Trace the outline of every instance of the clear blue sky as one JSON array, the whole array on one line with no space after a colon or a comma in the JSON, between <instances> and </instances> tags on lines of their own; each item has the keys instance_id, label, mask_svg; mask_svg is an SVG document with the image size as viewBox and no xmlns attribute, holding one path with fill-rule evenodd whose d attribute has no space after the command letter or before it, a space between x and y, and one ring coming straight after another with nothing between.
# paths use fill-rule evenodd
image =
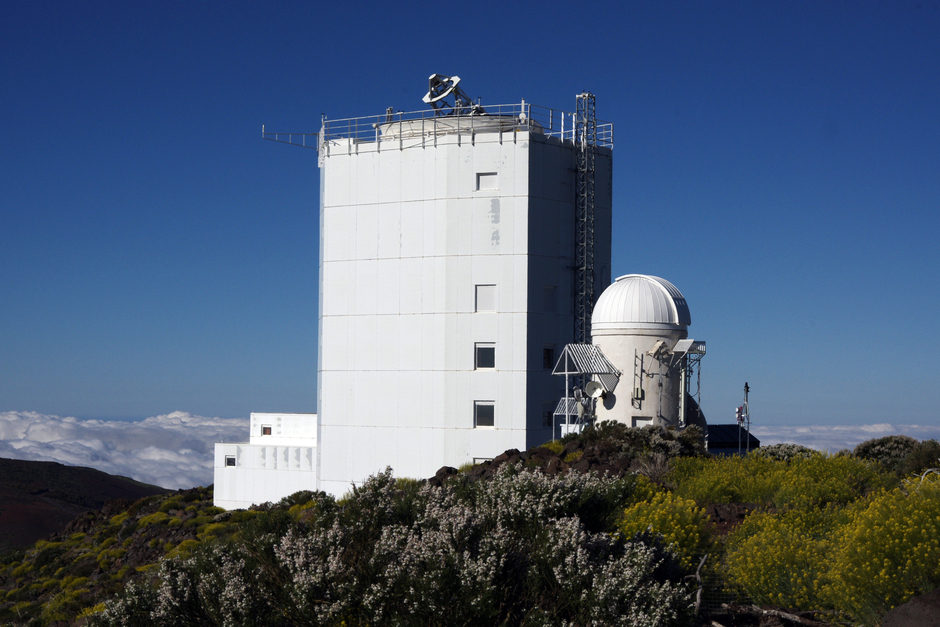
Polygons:
<instances>
[{"instance_id":1,"label":"clear blue sky","mask_svg":"<svg viewBox=\"0 0 940 627\"><path fill-rule=\"evenodd\" d=\"M711 422L730 422L746 381L752 386L752 417L763 424L937 423L940 272L940 1L748 2L468 3L48 2L5 2L0 10L0 117L4 124L0 190L0 409L93 418L135 419L178 411L233 418L254 411L315 411L318 233L316 152L262 141L260 128L315 132L322 112L333 119L420 108L430 73L460 75L469 94L490 103L528 102L571 111L581 90L596 93L598 116L615 124L613 275L636 272L663 276L683 290L692 311L691 335L709 342L702 373L702 405Z\"/></svg>"}]
</instances>

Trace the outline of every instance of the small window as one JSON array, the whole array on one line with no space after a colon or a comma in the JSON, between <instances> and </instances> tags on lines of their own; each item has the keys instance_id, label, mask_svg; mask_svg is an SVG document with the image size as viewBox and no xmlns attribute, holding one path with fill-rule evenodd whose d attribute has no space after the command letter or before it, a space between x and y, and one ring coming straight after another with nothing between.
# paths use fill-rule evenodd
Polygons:
<instances>
[{"instance_id":1,"label":"small window","mask_svg":"<svg viewBox=\"0 0 940 627\"><path fill-rule=\"evenodd\" d=\"M474 401L474 427L495 427L495 401Z\"/></svg>"},{"instance_id":2,"label":"small window","mask_svg":"<svg viewBox=\"0 0 940 627\"><path fill-rule=\"evenodd\" d=\"M550 345L543 347L543 370L553 370L556 362L555 357L555 349L553 345Z\"/></svg>"},{"instance_id":3,"label":"small window","mask_svg":"<svg viewBox=\"0 0 940 627\"><path fill-rule=\"evenodd\" d=\"M480 312L491 312L496 311L496 285L475 285L475 311Z\"/></svg>"},{"instance_id":4,"label":"small window","mask_svg":"<svg viewBox=\"0 0 940 627\"><path fill-rule=\"evenodd\" d=\"M236 465L236 457L234 456L225 456L225 466L228 467L235 467Z\"/></svg>"},{"instance_id":5,"label":"small window","mask_svg":"<svg viewBox=\"0 0 940 627\"><path fill-rule=\"evenodd\" d=\"M543 412L542 410L543 427L552 427L554 420L554 410L557 403L550 401L546 401L548 402L543 402Z\"/></svg>"},{"instance_id":6,"label":"small window","mask_svg":"<svg viewBox=\"0 0 940 627\"><path fill-rule=\"evenodd\" d=\"M487 173L477 173L476 188L478 190L494 190L498 189L498 174L494 172Z\"/></svg>"},{"instance_id":7,"label":"small window","mask_svg":"<svg viewBox=\"0 0 940 627\"><path fill-rule=\"evenodd\" d=\"M475 343L475 369L495 369L495 344L491 343Z\"/></svg>"},{"instance_id":8,"label":"small window","mask_svg":"<svg viewBox=\"0 0 940 627\"><path fill-rule=\"evenodd\" d=\"M555 286L545 286L543 293L543 308L545 313L556 313L556 290Z\"/></svg>"},{"instance_id":9,"label":"small window","mask_svg":"<svg viewBox=\"0 0 940 627\"><path fill-rule=\"evenodd\" d=\"M263 427L262 425L262 435L264 436L268 436L272 434L272 427L268 425L264 425Z\"/></svg>"}]
</instances>

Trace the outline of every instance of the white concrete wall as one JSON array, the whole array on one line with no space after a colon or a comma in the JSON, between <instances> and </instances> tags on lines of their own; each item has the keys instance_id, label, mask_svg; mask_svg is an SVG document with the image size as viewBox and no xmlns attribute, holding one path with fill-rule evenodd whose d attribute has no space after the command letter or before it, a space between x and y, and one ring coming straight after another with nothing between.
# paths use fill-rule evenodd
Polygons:
<instances>
[{"instance_id":1,"label":"white concrete wall","mask_svg":"<svg viewBox=\"0 0 940 627\"><path fill-rule=\"evenodd\" d=\"M220 443L215 445L214 466L214 504L225 509L247 508L252 505L269 501L275 502L300 490L317 490L316 446L268 446L245 443ZM226 465L226 457L235 457L235 466Z\"/></svg>"},{"instance_id":2,"label":"white concrete wall","mask_svg":"<svg viewBox=\"0 0 940 627\"><path fill-rule=\"evenodd\" d=\"M437 146L407 148L373 143L332 145L321 169L320 358L318 385L320 488L337 495L388 465L400 476L428 477L440 467L491 457L508 448L522 448L551 439L551 427L542 428L542 410L561 396L563 382L542 368L543 347L554 346L556 357L572 335L574 192L574 152L571 145L526 132L438 136ZM599 235L598 287L609 284L610 230ZM474 370L474 345L481 342L496 344L496 368ZM495 426L474 427L474 400L495 402ZM496 285L496 311L475 312L477 285ZM610 225L609 182L600 185L598 224ZM600 179L609 180L609 150L598 156ZM544 310L545 287L555 287L554 311Z\"/></svg>"},{"instance_id":3,"label":"white concrete wall","mask_svg":"<svg viewBox=\"0 0 940 627\"><path fill-rule=\"evenodd\" d=\"M619 383L613 393L608 392L596 407L597 421L614 420L632 426L643 426L650 424L666 427L678 426L680 386L679 363L673 364L669 357L659 360L648 354L657 341L663 340L671 350L678 340L687 337L686 328L677 325L672 328L653 329L595 330L592 341L622 373ZM641 399L634 398L634 390L638 386L644 391Z\"/></svg>"},{"instance_id":4,"label":"white concrete wall","mask_svg":"<svg viewBox=\"0 0 940 627\"><path fill-rule=\"evenodd\" d=\"M266 446L301 446L316 447L318 425L316 413L261 413L253 412L250 416L249 440L251 444ZM270 433L265 435L264 431L265 427L270 427Z\"/></svg>"}]
</instances>

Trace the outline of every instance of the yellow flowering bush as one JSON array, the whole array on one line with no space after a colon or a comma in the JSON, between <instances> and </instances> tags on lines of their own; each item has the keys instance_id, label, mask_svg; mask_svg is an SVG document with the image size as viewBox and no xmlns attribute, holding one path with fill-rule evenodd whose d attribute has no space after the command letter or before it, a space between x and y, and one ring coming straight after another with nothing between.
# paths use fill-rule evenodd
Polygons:
<instances>
[{"instance_id":1,"label":"yellow flowering bush","mask_svg":"<svg viewBox=\"0 0 940 627\"><path fill-rule=\"evenodd\" d=\"M757 603L791 608L818 609L823 607L822 587L828 582L828 566L826 558L830 551L833 532L845 523L847 515L843 508L836 506L794 509L778 514L762 512L752 514L726 538L725 569L730 582Z\"/></svg>"},{"instance_id":2,"label":"yellow flowering bush","mask_svg":"<svg viewBox=\"0 0 940 627\"><path fill-rule=\"evenodd\" d=\"M896 479L869 461L849 456L831 456L823 454L815 454L810 457L791 460L785 472L779 474L780 485L772 498L773 504L778 507L801 507L824 506L830 503L848 504L869 493L893 486Z\"/></svg>"},{"instance_id":3,"label":"yellow flowering bush","mask_svg":"<svg viewBox=\"0 0 940 627\"><path fill-rule=\"evenodd\" d=\"M666 481L676 486L676 493L681 496L692 499L701 504L743 502L762 503L769 502L781 482L781 475L786 472L787 466L785 462L757 456L748 457L730 456L710 458L677 458L672 461L673 471L667 476Z\"/></svg>"},{"instance_id":4,"label":"yellow flowering bush","mask_svg":"<svg viewBox=\"0 0 940 627\"><path fill-rule=\"evenodd\" d=\"M900 488L881 492L856 512L853 518L842 530L837 547L831 558L832 583L826 587L826 593L832 604L863 624L876 624L878 618L890 609L905 602L915 595L940 587L940 477L933 475L922 481L909 482L906 490Z\"/></svg>"},{"instance_id":5,"label":"yellow flowering bush","mask_svg":"<svg viewBox=\"0 0 940 627\"><path fill-rule=\"evenodd\" d=\"M650 501L641 501L626 509L618 525L619 530L628 538L651 527L653 533L662 535L664 542L678 554L681 565L690 569L696 556L707 551L711 542L708 518L703 509L697 507L695 501L677 496L670 492L660 492L652 495Z\"/></svg>"},{"instance_id":6,"label":"yellow flowering bush","mask_svg":"<svg viewBox=\"0 0 940 627\"><path fill-rule=\"evenodd\" d=\"M666 481L675 485L677 494L694 500L700 504L742 502L772 505L779 507L823 506L829 503L848 503L872 491L892 485L895 479L871 462L848 456L831 456L821 453L815 453L807 457L795 457L788 461L761 455L735 456L708 459L698 458L681 458L673 460L673 469Z\"/></svg>"}]
</instances>

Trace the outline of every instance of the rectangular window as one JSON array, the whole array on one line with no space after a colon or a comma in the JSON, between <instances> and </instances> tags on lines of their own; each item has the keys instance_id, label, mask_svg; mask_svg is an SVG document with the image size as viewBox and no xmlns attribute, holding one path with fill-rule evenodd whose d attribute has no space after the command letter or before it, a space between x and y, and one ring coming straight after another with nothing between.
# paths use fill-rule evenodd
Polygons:
<instances>
[{"instance_id":1,"label":"rectangular window","mask_svg":"<svg viewBox=\"0 0 940 627\"><path fill-rule=\"evenodd\" d=\"M554 410L557 404L555 401L545 401L543 404L542 418L543 422L542 427L552 427L554 420Z\"/></svg>"},{"instance_id":2,"label":"rectangular window","mask_svg":"<svg viewBox=\"0 0 940 627\"><path fill-rule=\"evenodd\" d=\"M474 401L474 427L495 427L495 401Z\"/></svg>"},{"instance_id":3,"label":"rectangular window","mask_svg":"<svg viewBox=\"0 0 940 627\"><path fill-rule=\"evenodd\" d=\"M498 174L494 172L487 173L477 173L476 186L476 190L494 190L498 189Z\"/></svg>"},{"instance_id":4,"label":"rectangular window","mask_svg":"<svg viewBox=\"0 0 940 627\"><path fill-rule=\"evenodd\" d=\"M545 313L556 313L556 290L555 286L545 286L543 293L543 308Z\"/></svg>"},{"instance_id":5,"label":"rectangular window","mask_svg":"<svg viewBox=\"0 0 940 627\"><path fill-rule=\"evenodd\" d=\"M480 312L491 312L496 311L496 285L475 285L475 311Z\"/></svg>"},{"instance_id":6,"label":"rectangular window","mask_svg":"<svg viewBox=\"0 0 940 627\"><path fill-rule=\"evenodd\" d=\"M543 347L543 370L553 370L556 362L555 357L555 350L554 345L547 345Z\"/></svg>"},{"instance_id":7,"label":"rectangular window","mask_svg":"<svg viewBox=\"0 0 940 627\"><path fill-rule=\"evenodd\" d=\"M475 343L475 369L495 369L495 343Z\"/></svg>"},{"instance_id":8,"label":"rectangular window","mask_svg":"<svg viewBox=\"0 0 940 627\"><path fill-rule=\"evenodd\" d=\"M266 425L262 426L262 435L264 436L268 436L272 434L272 427L270 426Z\"/></svg>"},{"instance_id":9,"label":"rectangular window","mask_svg":"<svg viewBox=\"0 0 940 627\"><path fill-rule=\"evenodd\" d=\"M228 467L235 467L236 465L236 457L234 456L225 456L225 466Z\"/></svg>"}]
</instances>

